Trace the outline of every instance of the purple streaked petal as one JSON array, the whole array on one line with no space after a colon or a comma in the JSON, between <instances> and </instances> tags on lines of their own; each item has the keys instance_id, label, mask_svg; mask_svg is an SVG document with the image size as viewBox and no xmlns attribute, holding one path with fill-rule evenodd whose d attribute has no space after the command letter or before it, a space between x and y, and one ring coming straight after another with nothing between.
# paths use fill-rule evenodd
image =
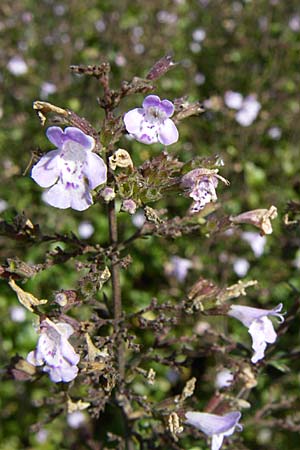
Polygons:
<instances>
[{"instance_id":1,"label":"purple streaked petal","mask_svg":"<svg viewBox=\"0 0 300 450\"><path fill-rule=\"evenodd\" d=\"M47 139L48 138L57 148L61 148L63 144L64 140L64 134L63 130L59 127L55 126L51 127L49 127L46 132Z\"/></svg>"},{"instance_id":2,"label":"purple streaked petal","mask_svg":"<svg viewBox=\"0 0 300 450\"><path fill-rule=\"evenodd\" d=\"M174 123L171 119L166 119L160 127L158 135L159 142L160 142L165 145L170 145L178 141L178 137L179 137L178 131Z\"/></svg>"},{"instance_id":3,"label":"purple streaked petal","mask_svg":"<svg viewBox=\"0 0 300 450\"><path fill-rule=\"evenodd\" d=\"M42 187L49 187L53 185L57 180L59 176L60 172L59 167L59 158L60 150L54 150L49 152L42 157L37 164L34 165L31 172L31 176L37 184L38 184Z\"/></svg>"},{"instance_id":4,"label":"purple streaked petal","mask_svg":"<svg viewBox=\"0 0 300 450\"><path fill-rule=\"evenodd\" d=\"M143 109L141 108L136 108L134 109L129 111L125 114L123 119L126 129L129 133L134 134L139 133L141 123L144 119L143 113Z\"/></svg>"},{"instance_id":5,"label":"purple streaked petal","mask_svg":"<svg viewBox=\"0 0 300 450\"><path fill-rule=\"evenodd\" d=\"M101 157L94 153L88 152L86 156L85 165L83 171L84 174L88 180L90 189L94 189L101 184L105 183L107 179L107 168L104 162Z\"/></svg>"},{"instance_id":6,"label":"purple streaked petal","mask_svg":"<svg viewBox=\"0 0 300 450\"><path fill-rule=\"evenodd\" d=\"M160 107L161 102L159 97L155 95L150 95L146 97L145 98L142 104L143 108L148 109L146 108L153 107Z\"/></svg>"},{"instance_id":7,"label":"purple streaked petal","mask_svg":"<svg viewBox=\"0 0 300 450\"><path fill-rule=\"evenodd\" d=\"M77 365L80 359L79 355L76 353L73 347L68 341L67 339L63 339L62 337L60 344L60 348L62 355L71 365Z\"/></svg>"},{"instance_id":8,"label":"purple streaked petal","mask_svg":"<svg viewBox=\"0 0 300 450\"><path fill-rule=\"evenodd\" d=\"M139 134L134 134L135 139L140 142L145 144L149 144L158 143L157 128L156 126L150 126L145 122L141 128Z\"/></svg>"},{"instance_id":9,"label":"purple streaked petal","mask_svg":"<svg viewBox=\"0 0 300 450\"><path fill-rule=\"evenodd\" d=\"M187 423L192 425L199 429L207 435L211 436L215 434L224 434L236 426L241 416L241 412L235 411L222 416L213 414L197 412L187 412L185 415L187 419Z\"/></svg>"},{"instance_id":10,"label":"purple streaked petal","mask_svg":"<svg viewBox=\"0 0 300 450\"><path fill-rule=\"evenodd\" d=\"M91 150L95 147L95 142L94 138L84 133L79 129L75 127L66 127L64 131L64 141L69 140L75 141L76 142L83 146L85 150Z\"/></svg>"},{"instance_id":11,"label":"purple streaked petal","mask_svg":"<svg viewBox=\"0 0 300 450\"><path fill-rule=\"evenodd\" d=\"M166 99L165 99L161 101L160 105L161 109L163 109L167 116L167 117L171 117L173 115L174 111L174 107L173 103Z\"/></svg>"},{"instance_id":12,"label":"purple streaked petal","mask_svg":"<svg viewBox=\"0 0 300 450\"><path fill-rule=\"evenodd\" d=\"M78 211L82 211L85 210L90 207L93 203L92 197L88 189L82 189L82 186L78 187L80 188L74 189L71 188L70 197L70 204L71 208Z\"/></svg>"},{"instance_id":13,"label":"purple streaked petal","mask_svg":"<svg viewBox=\"0 0 300 450\"><path fill-rule=\"evenodd\" d=\"M45 359L45 356L47 356L48 351L54 352L56 344L54 343L53 339L50 339L46 331L42 331L42 332L38 340L37 348L36 351L40 358L41 358Z\"/></svg>"},{"instance_id":14,"label":"purple streaked petal","mask_svg":"<svg viewBox=\"0 0 300 450\"><path fill-rule=\"evenodd\" d=\"M62 209L70 208L71 204L70 191L66 189L65 185L63 185L63 184L59 182L53 186L47 191L43 193L42 197L44 201L52 206Z\"/></svg>"}]
</instances>

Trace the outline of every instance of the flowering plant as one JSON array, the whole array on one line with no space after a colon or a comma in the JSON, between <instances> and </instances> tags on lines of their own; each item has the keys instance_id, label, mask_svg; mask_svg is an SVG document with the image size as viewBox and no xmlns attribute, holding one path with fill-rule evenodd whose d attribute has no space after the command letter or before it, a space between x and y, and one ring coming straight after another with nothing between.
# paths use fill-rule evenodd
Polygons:
<instances>
[{"instance_id":1,"label":"flowering plant","mask_svg":"<svg viewBox=\"0 0 300 450\"><path fill-rule=\"evenodd\" d=\"M207 256L220 239L239 239L250 244L256 257L263 255L268 238L243 229L243 225L258 227L264 236L272 233L271 221L277 217L277 207L263 208L229 216L222 207L224 197L218 189L220 180L228 187L230 182L218 172L226 170L222 159L217 155L206 158L187 153L182 160L173 148L168 152L158 146L152 151L140 144L170 146L180 140L177 126L182 120L204 112L199 102L189 103L185 97L171 101L154 94L154 83L174 65L168 55L153 66L145 79L137 78L122 84L118 90L110 88L110 66L106 63L96 66L72 66L72 72L96 76L104 89L98 103L105 111L99 132L84 117L46 102L33 103L43 124L47 122L46 136L56 148L43 155L32 167L31 178L46 190L42 197L45 203L60 209L70 208L82 212L77 230L65 223L53 233L47 232L28 218L3 225L4 230L31 245L52 243L44 258L36 263L14 260L2 269L2 274L16 294L22 306L39 318L39 334L35 350L11 365L10 372L17 379L56 383L53 404L44 406L54 408L54 416L67 412L67 424L74 430L85 427L93 446L100 420L109 431L103 439L103 446L111 447L111 440L118 441L120 449L135 448L137 441L144 448L178 448L176 442L187 448L205 435L211 439L211 450L220 450L224 440L237 441L242 409L251 405L247 392L257 386L256 378L264 365L252 366L264 357L267 344L275 342L277 337L270 318L274 316L283 321L282 304L270 310L234 304L233 300L247 294L246 289L257 284L256 280L243 280L227 286L229 260L239 277L245 276L251 264L246 260L222 251L219 262L226 266L226 274L212 270L215 279L222 279L222 284L205 277L212 266L200 260L199 253ZM53 267L62 267L71 276L66 280L51 278L52 298L40 300L14 282L20 278L28 279ZM214 316L222 315L228 322L232 316L246 325L253 340L253 357L245 358L245 346L215 325ZM121 112L121 101L127 94L146 94L141 107ZM207 388L203 397L198 394L204 379L197 369L200 358L208 365ZM150 290L144 295L136 295L136 285ZM140 253L145 256L143 263L135 266L134 259ZM55 223L59 223L58 211L50 210ZM194 412L200 400L206 412ZM230 102L235 108L241 99L236 95ZM182 239L181 252L177 252L176 238ZM157 241L159 249L153 257L152 248ZM181 202L184 214L177 212L177 203ZM191 249L199 240L201 251ZM153 258L157 272L149 270ZM184 244L192 237L193 245ZM112 424L111 411L117 419ZM137 162L136 148L141 151ZM212 366L217 358L217 370ZM245 267L236 268L242 262Z\"/></svg>"}]
</instances>

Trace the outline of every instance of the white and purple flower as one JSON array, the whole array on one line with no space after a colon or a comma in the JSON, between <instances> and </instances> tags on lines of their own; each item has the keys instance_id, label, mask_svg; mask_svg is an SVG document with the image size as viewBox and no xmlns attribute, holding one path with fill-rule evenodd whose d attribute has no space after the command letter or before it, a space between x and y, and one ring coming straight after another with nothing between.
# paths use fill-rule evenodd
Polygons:
<instances>
[{"instance_id":1,"label":"white and purple flower","mask_svg":"<svg viewBox=\"0 0 300 450\"><path fill-rule=\"evenodd\" d=\"M182 284L185 280L188 274L188 270L193 266L192 262L188 259L179 257L175 255L170 258L170 260L166 266L166 271L167 275L173 276L175 278Z\"/></svg>"},{"instance_id":2,"label":"white and purple flower","mask_svg":"<svg viewBox=\"0 0 300 450\"><path fill-rule=\"evenodd\" d=\"M129 111L124 115L124 121L126 129L137 141L147 144L151 144L159 142L167 146L177 142L178 138L178 131L174 123L170 118L174 112L174 107L173 103L166 99L162 100L156 95L149 95L144 100L141 108L136 108Z\"/></svg>"},{"instance_id":3,"label":"white and purple flower","mask_svg":"<svg viewBox=\"0 0 300 450\"><path fill-rule=\"evenodd\" d=\"M252 346L254 353L251 359L252 363L255 363L264 357L264 353L268 343L273 344L276 340L277 336L272 323L268 316L273 316L278 317L281 323L284 321L283 314L280 314L283 305L281 303L273 309L269 310L237 305L232 305L227 314L241 321L248 329L248 331L252 338Z\"/></svg>"},{"instance_id":4,"label":"white and purple flower","mask_svg":"<svg viewBox=\"0 0 300 450\"><path fill-rule=\"evenodd\" d=\"M237 411L231 412L224 415L223 416L214 414L197 412L187 412L185 416L187 420L186 423L191 425L195 427L200 430L208 436L212 438L211 446L211 450L219 450L221 447L225 436L229 436L233 434L236 428L242 431L242 426L238 423L241 417L241 413Z\"/></svg>"},{"instance_id":5,"label":"white and purple flower","mask_svg":"<svg viewBox=\"0 0 300 450\"><path fill-rule=\"evenodd\" d=\"M55 323L47 318L41 322L40 329L40 335L36 350L30 352L27 357L28 362L35 366L40 366L44 365L43 371L49 373L50 379L54 382L70 382L78 375L78 369L77 365L80 359L79 355L75 351L67 339L75 332L72 326L63 322Z\"/></svg>"},{"instance_id":6,"label":"white and purple flower","mask_svg":"<svg viewBox=\"0 0 300 450\"><path fill-rule=\"evenodd\" d=\"M216 190L218 183L219 179L226 184L230 183L224 178L217 174L217 170L212 170L200 168L192 170L182 177L181 182L182 187L184 188L188 196L194 200L190 208L190 213L198 213L204 208L206 204L217 201L217 197Z\"/></svg>"},{"instance_id":7,"label":"white and purple flower","mask_svg":"<svg viewBox=\"0 0 300 450\"><path fill-rule=\"evenodd\" d=\"M37 164L33 166L31 176L41 187L50 188L43 195L43 200L52 206L63 209L71 207L76 210L81 211L86 209L93 204L92 196L90 191L100 185L106 182L107 176L107 169L103 160L96 154L92 152L95 145L94 139L75 127L68 127L63 130L59 127L54 126L48 128L46 134L48 138L57 148L44 155Z\"/></svg>"}]
</instances>

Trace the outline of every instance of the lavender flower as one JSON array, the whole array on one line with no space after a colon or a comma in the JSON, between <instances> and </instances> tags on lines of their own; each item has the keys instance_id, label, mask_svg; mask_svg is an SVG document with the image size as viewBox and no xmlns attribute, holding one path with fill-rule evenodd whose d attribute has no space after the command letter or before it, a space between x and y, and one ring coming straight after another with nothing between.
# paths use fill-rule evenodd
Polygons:
<instances>
[{"instance_id":1,"label":"lavender flower","mask_svg":"<svg viewBox=\"0 0 300 450\"><path fill-rule=\"evenodd\" d=\"M243 232L241 236L243 240L244 240L249 243L255 256L258 257L262 256L266 242L266 237L254 232L248 231L250 232Z\"/></svg>"},{"instance_id":2,"label":"lavender flower","mask_svg":"<svg viewBox=\"0 0 300 450\"><path fill-rule=\"evenodd\" d=\"M230 91L226 91L224 95L224 101L227 107L237 110L235 117L236 121L241 125L245 127L249 126L253 123L257 116L261 108L261 104L257 100L256 95L250 95L244 98L239 92Z\"/></svg>"},{"instance_id":3,"label":"lavender flower","mask_svg":"<svg viewBox=\"0 0 300 450\"><path fill-rule=\"evenodd\" d=\"M46 134L48 138L57 148L44 155L36 165L32 168L31 177L42 187L49 188L43 195L43 199L52 206L63 209L71 207L76 210L81 211L87 209L93 202L90 191L106 181L107 177L107 171L106 166L102 159L92 151L96 143L92 137L85 134L79 129L74 127L68 127L64 130L55 126L47 129Z\"/></svg>"},{"instance_id":4,"label":"lavender flower","mask_svg":"<svg viewBox=\"0 0 300 450\"><path fill-rule=\"evenodd\" d=\"M261 105L257 100L255 95L248 95L243 101L243 103L241 109L236 113L235 118L238 123L243 126L246 127L250 126L253 123L257 116L261 108Z\"/></svg>"},{"instance_id":5,"label":"lavender flower","mask_svg":"<svg viewBox=\"0 0 300 450\"><path fill-rule=\"evenodd\" d=\"M215 386L217 389L221 389L227 387L229 387L232 383L234 379L234 375L233 374L229 369L225 368L217 372L215 380Z\"/></svg>"},{"instance_id":6,"label":"lavender flower","mask_svg":"<svg viewBox=\"0 0 300 450\"><path fill-rule=\"evenodd\" d=\"M229 108L235 109L238 110L242 108L243 100L243 95L238 92L233 91L229 90L231 91L226 91L224 95L224 99L225 105Z\"/></svg>"},{"instance_id":7,"label":"lavender flower","mask_svg":"<svg viewBox=\"0 0 300 450\"><path fill-rule=\"evenodd\" d=\"M157 95L149 95L144 100L141 108L136 108L127 112L124 116L124 121L126 129L137 141L147 144L151 144L159 142L165 145L170 145L178 141L178 131L174 123L170 118L174 112L174 105L168 100L161 100Z\"/></svg>"},{"instance_id":8,"label":"lavender flower","mask_svg":"<svg viewBox=\"0 0 300 450\"><path fill-rule=\"evenodd\" d=\"M36 350L30 352L27 357L28 362L36 366L44 365L43 371L49 373L50 379L54 382L70 382L78 375L78 369L77 365L79 361L79 356L67 339L73 334L74 330L72 326L63 322L55 323L47 318L41 322L40 329L41 334L39 338Z\"/></svg>"},{"instance_id":9,"label":"lavender flower","mask_svg":"<svg viewBox=\"0 0 300 450\"><path fill-rule=\"evenodd\" d=\"M187 423L194 426L201 431L212 438L211 446L211 450L219 450L221 447L225 436L233 435L235 428L242 429L242 426L238 423L241 417L241 413L237 411L226 414L222 416L213 414L197 412L187 412L185 415L187 420L186 424Z\"/></svg>"},{"instance_id":10,"label":"lavender flower","mask_svg":"<svg viewBox=\"0 0 300 450\"><path fill-rule=\"evenodd\" d=\"M284 321L283 315L279 313L281 310L283 305L279 304L276 308L269 310L237 305L232 305L228 311L228 315L241 321L248 329L248 331L252 338L252 347L254 351L251 361L255 363L263 358L267 343L275 343L277 336L272 323L268 316L274 316L278 317L280 322Z\"/></svg>"},{"instance_id":11,"label":"lavender flower","mask_svg":"<svg viewBox=\"0 0 300 450\"><path fill-rule=\"evenodd\" d=\"M186 190L188 196L194 200L190 208L190 213L196 213L200 211L204 208L206 204L212 202L216 202L217 200L216 188L218 184L218 180L221 179L225 184L229 184L229 182L218 174L216 170L212 170L200 168L191 171L182 177L181 183L182 187Z\"/></svg>"},{"instance_id":12,"label":"lavender flower","mask_svg":"<svg viewBox=\"0 0 300 450\"><path fill-rule=\"evenodd\" d=\"M169 262L166 267L166 273L171 276L173 276L181 283L183 283L187 277L188 271L192 266L192 262L188 259L179 257L175 255L171 257Z\"/></svg>"}]
</instances>

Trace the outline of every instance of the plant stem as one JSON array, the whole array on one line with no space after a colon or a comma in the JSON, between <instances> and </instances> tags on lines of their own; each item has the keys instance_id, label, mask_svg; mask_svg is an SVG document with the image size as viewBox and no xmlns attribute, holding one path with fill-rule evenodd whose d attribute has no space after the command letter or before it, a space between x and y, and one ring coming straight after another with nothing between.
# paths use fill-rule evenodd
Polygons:
<instances>
[{"instance_id":1,"label":"plant stem","mask_svg":"<svg viewBox=\"0 0 300 450\"><path fill-rule=\"evenodd\" d=\"M115 252L112 256L112 264L111 268L112 282L112 293L113 299L114 319L118 322L122 315L122 299L121 294L120 271L120 265L118 256ZM116 216L115 200L112 200L108 205L109 230L110 240L111 245L116 245L118 242L117 217ZM124 345L119 338L117 343L118 347L118 360L120 379L123 380L125 372Z\"/></svg>"}]
</instances>

